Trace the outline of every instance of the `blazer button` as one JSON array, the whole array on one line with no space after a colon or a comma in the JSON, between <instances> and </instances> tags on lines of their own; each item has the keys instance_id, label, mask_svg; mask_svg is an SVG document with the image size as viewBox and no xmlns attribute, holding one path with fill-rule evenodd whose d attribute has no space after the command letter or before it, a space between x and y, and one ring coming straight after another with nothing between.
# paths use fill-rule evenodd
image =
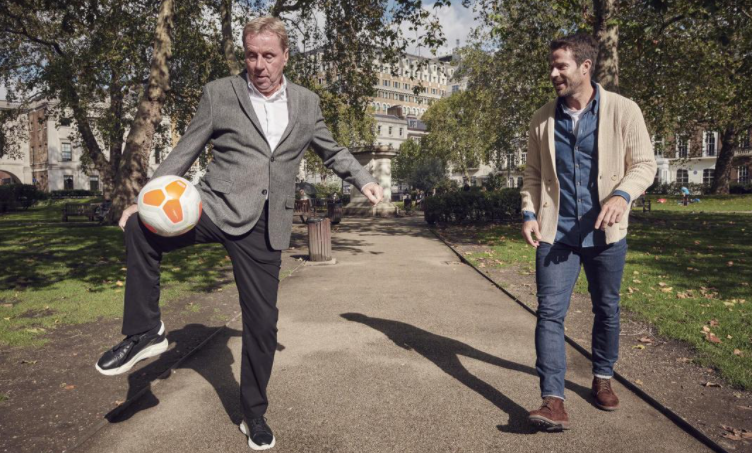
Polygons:
<instances>
[{"instance_id":1,"label":"blazer button","mask_svg":"<svg viewBox=\"0 0 752 453\"><path fill-rule=\"evenodd\" d=\"M273 155L270 160L272 161L270 162L274 162L275 159Z\"/></svg>"},{"instance_id":2,"label":"blazer button","mask_svg":"<svg viewBox=\"0 0 752 453\"><path fill-rule=\"evenodd\" d=\"M261 193L262 193L262 195L266 196L268 192L267 189L263 189Z\"/></svg>"}]
</instances>

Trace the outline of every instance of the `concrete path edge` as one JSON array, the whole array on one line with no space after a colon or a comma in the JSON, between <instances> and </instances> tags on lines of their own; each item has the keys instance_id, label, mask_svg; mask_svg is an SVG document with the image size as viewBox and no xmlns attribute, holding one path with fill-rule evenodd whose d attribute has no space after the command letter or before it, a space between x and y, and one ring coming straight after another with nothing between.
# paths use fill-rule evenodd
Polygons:
<instances>
[{"instance_id":1,"label":"concrete path edge","mask_svg":"<svg viewBox=\"0 0 752 453\"><path fill-rule=\"evenodd\" d=\"M665 416L680 428L704 444L709 448L718 453L731 453L725 449L688 422L683 418L664 405L633 383L619 373L614 370L614 378L629 390ZM500 285L465 258L460 252L437 233L435 227L429 227L434 236L448 247L462 262L470 267L532 315L536 315L535 311L502 286ZM592 354L565 333L565 340L569 344L577 351L588 359L592 361Z\"/></svg>"}]
</instances>

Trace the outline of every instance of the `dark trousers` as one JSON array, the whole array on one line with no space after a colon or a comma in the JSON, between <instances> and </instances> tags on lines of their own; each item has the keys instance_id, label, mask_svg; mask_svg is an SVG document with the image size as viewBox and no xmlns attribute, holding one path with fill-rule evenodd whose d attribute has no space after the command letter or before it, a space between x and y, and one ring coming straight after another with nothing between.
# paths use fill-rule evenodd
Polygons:
<instances>
[{"instance_id":1,"label":"dark trousers","mask_svg":"<svg viewBox=\"0 0 752 453\"><path fill-rule=\"evenodd\" d=\"M620 318L619 295L627 250L627 243L625 239L606 246L586 247L575 247L560 243L551 244L541 243L536 252L536 272L538 304L535 338L537 358L536 367L539 376L542 397L553 396L564 399L566 363L564 323L573 290L582 266L586 274L594 318L592 337L593 374L603 377L613 377L613 368L618 358L619 346Z\"/></svg>"},{"instance_id":2,"label":"dark trousers","mask_svg":"<svg viewBox=\"0 0 752 453\"><path fill-rule=\"evenodd\" d=\"M235 281L239 292L243 323L240 395L244 416L249 419L263 415L267 411L268 403L266 391L270 376L277 344L277 330L278 310L276 306L281 262L281 251L272 249L267 234L268 208L265 208L261 217L252 230L244 235L234 236L222 232L206 214L202 215L196 227L186 234L176 237L162 237L148 231L136 214L130 217L125 227L125 241L127 257L127 273L122 334L130 335L147 331L160 323L159 297L160 293L160 264L163 253L195 244L220 243L224 246L232 262Z\"/></svg>"}]
</instances>

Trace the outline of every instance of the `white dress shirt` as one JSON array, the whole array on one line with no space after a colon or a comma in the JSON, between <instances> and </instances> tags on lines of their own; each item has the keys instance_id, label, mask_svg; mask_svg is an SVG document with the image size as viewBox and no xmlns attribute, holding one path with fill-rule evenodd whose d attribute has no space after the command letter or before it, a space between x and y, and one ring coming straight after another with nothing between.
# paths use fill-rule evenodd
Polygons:
<instances>
[{"instance_id":1,"label":"white dress shirt","mask_svg":"<svg viewBox=\"0 0 752 453\"><path fill-rule=\"evenodd\" d=\"M280 141L283 134L289 123L289 115L286 90L287 86L286 77L283 76L282 86L268 98L259 91L248 78L247 82L250 99L257 117L267 140L273 153ZM375 183L368 183L362 189L366 188Z\"/></svg>"},{"instance_id":2,"label":"white dress shirt","mask_svg":"<svg viewBox=\"0 0 752 453\"><path fill-rule=\"evenodd\" d=\"M273 154L280 141L284 132L288 125L289 117L286 88L288 83L283 75L283 81L280 89L273 93L271 96L267 97L260 93L250 80L248 80L248 88L250 99L257 117Z\"/></svg>"}]
</instances>

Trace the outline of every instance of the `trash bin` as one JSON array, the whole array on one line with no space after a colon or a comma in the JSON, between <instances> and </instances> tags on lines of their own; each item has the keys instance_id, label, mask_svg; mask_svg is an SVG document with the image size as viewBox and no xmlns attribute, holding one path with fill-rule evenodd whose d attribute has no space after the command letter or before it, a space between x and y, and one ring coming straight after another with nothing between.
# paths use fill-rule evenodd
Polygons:
<instances>
[{"instance_id":1,"label":"trash bin","mask_svg":"<svg viewBox=\"0 0 752 453\"><path fill-rule=\"evenodd\" d=\"M331 246L331 223L328 218L312 217L307 220L308 231L309 255L309 261L331 261L332 257Z\"/></svg>"},{"instance_id":2,"label":"trash bin","mask_svg":"<svg viewBox=\"0 0 752 453\"><path fill-rule=\"evenodd\" d=\"M329 199L327 209L327 216L330 220L332 224L339 224L341 220L342 216L342 204L340 201L330 200Z\"/></svg>"}]
</instances>

